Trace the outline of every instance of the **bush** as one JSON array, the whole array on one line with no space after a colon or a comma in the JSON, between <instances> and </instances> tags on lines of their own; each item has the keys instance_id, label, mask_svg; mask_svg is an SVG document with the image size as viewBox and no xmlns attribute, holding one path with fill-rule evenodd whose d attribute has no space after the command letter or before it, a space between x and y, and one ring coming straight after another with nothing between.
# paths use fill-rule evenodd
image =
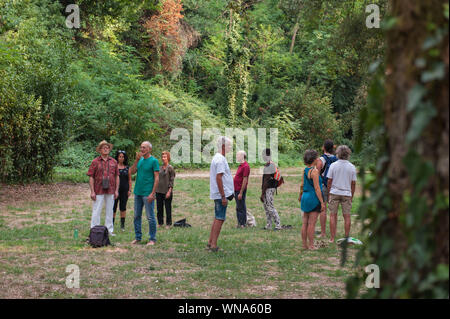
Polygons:
<instances>
[{"instance_id":1,"label":"bush","mask_svg":"<svg viewBox=\"0 0 450 319\"><path fill-rule=\"evenodd\" d=\"M59 167L62 167L78 169L87 169L91 163L93 159L99 155L95 150L96 145L94 143L86 142L74 142L65 147L58 157L56 165ZM114 157L114 154L109 154L113 157Z\"/></svg>"},{"instance_id":2,"label":"bush","mask_svg":"<svg viewBox=\"0 0 450 319\"><path fill-rule=\"evenodd\" d=\"M60 13L61 5L56 2L41 0L43 1L30 1L0 2L0 10L2 14L2 32L0 40L0 166L0 180L10 182L23 182L31 180L47 180L51 175L55 157L61 149L69 131L70 111L76 103L76 99L71 96L71 77L67 67L72 56L70 47L72 32L64 26L64 17Z\"/></svg>"}]
</instances>

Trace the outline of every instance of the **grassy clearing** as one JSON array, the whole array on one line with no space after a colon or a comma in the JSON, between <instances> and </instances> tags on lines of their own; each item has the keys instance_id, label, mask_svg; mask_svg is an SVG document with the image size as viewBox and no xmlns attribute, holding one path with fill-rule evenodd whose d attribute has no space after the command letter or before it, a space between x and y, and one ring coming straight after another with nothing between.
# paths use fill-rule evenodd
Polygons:
<instances>
[{"instance_id":1,"label":"grassy clearing","mask_svg":"<svg viewBox=\"0 0 450 319\"><path fill-rule=\"evenodd\" d=\"M247 206L256 218L257 228L237 229L234 200L227 209L227 218L219 240L219 246L224 250L216 254L205 251L213 216L213 205L209 198L209 179L202 177L188 179L177 178L173 206L173 221L184 218L194 227L186 229L158 229L156 246L150 248L143 245L133 246L129 243L135 238L132 219L133 198L129 200L125 232L116 231L117 236L112 239L114 246L97 249L90 248L83 242L89 232L91 209L88 185L63 183L16 188L4 185L0 191L0 286L0 298L341 298L345 297L345 278L355 270L351 268L356 249L350 249L350 262L344 267L340 267L340 249L333 243L317 251L301 251L301 218L298 200L299 176L289 176L276 197L276 206L283 224L293 225L292 229L275 232L261 229L265 224L265 214L259 199L260 177L251 177ZM80 266L80 289L66 289L66 267L69 263ZM339 214L338 227L338 238L343 236L343 218ZM144 218L143 225L144 240L148 232L148 224ZM80 237L77 241L73 237L75 227L79 230ZM358 233L358 225L355 221L352 228L353 235ZM352 211L356 211L359 202L357 198Z\"/></svg>"}]
</instances>

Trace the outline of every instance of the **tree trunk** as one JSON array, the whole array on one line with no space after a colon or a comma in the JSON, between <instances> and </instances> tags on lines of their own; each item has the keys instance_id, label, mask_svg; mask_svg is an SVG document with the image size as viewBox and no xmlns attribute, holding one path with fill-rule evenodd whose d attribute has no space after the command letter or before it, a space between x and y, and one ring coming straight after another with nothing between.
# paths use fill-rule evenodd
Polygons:
<instances>
[{"instance_id":1,"label":"tree trunk","mask_svg":"<svg viewBox=\"0 0 450 319\"><path fill-rule=\"evenodd\" d=\"M295 42L298 30L299 30L299 19L300 15L298 15L296 21L295 25L293 29L293 33L292 37L291 42L289 53L291 54L293 53L294 45L295 47Z\"/></svg>"},{"instance_id":2,"label":"tree trunk","mask_svg":"<svg viewBox=\"0 0 450 319\"><path fill-rule=\"evenodd\" d=\"M424 41L435 33L426 29L432 21L440 29L448 23L443 14L443 1L435 0L424 1L420 0L390 0L391 15L398 18L397 26L387 32L386 73L384 111L385 126L390 160L385 166L385 170L378 178L387 175L389 180L389 191L392 201L392 209L382 227L381 234L394 240L394 246L390 254L392 258L392 267L383 272L381 278L381 287L386 284L393 285L405 269L411 265L405 264L404 256L408 248L407 230L402 222L408 213L405 203L405 192L412 191L417 186L412 183L402 160L410 148L414 149L422 160L430 162L436 171L421 193L428 201L430 208L436 208L436 196L441 191L448 199L449 181L449 108L448 83L449 51L448 33L437 47L440 51L439 59L433 58L423 50ZM428 91L427 96L432 102L437 114L425 128L420 138L411 146L406 143L406 135L411 126L413 115L407 110L408 94L417 83L424 85ZM430 210L430 215L426 222L426 229L435 235L435 243L428 248L433 251L431 272L440 263L449 264L449 225L448 210L442 209L433 215ZM424 71L417 64L419 57L426 60L426 69L430 68L434 62L444 62L445 77L426 83L420 82ZM412 296L420 297L416 292L412 292ZM422 279L427 273L420 273Z\"/></svg>"}]
</instances>

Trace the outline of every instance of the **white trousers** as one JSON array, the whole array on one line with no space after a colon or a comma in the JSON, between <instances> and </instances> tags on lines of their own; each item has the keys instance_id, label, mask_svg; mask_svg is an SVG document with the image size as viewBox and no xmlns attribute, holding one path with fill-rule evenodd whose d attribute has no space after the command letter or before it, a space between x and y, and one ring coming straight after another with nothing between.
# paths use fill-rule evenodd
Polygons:
<instances>
[{"instance_id":1,"label":"white trousers","mask_svg":"<svg viewBox=\"0 0 450 319\"><path fill-rule=\"evenodd\" d=\"M105 225L108 229L109 233L113 233L113 212L114 198L114 194L108 194L104 195L96 195L96 199L93 203L93 208L91 222L91 229L95 226L100 225L101 219L101 214L104 202L105 204L106 215L105 220Z\"/></svg>"}]
</instances>

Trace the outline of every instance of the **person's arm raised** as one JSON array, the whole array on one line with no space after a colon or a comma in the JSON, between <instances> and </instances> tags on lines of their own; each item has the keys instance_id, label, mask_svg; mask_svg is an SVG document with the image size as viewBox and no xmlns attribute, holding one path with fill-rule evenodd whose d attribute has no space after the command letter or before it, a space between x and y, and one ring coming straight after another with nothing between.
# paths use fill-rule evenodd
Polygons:
<instances>
[{"instance_id":1,"label":"person's arm raised","mask_svg":"<svg viewBox=\"0 0 450 319\"><path fill-rule=\"evenodd\" d=\"M137 167L138 163L142 156L142 153L140 152L136 152L136 157L135 161L132 166L131 166L129 170L129 174L133 175L134 174L137 172Z\"/></svg>"}]
</instances>

